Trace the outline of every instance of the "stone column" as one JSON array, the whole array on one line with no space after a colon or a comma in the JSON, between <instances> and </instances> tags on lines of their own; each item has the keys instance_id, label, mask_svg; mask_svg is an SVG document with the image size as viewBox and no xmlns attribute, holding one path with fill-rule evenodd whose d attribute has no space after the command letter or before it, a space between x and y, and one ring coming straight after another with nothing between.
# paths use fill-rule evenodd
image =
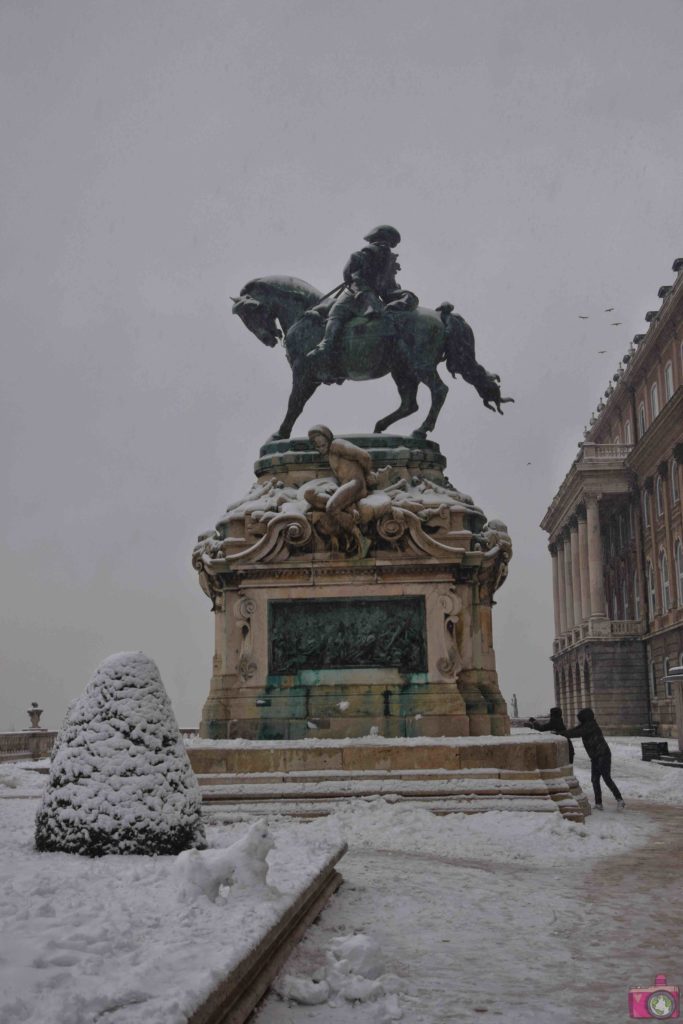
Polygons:
<instances>
[{"instance_id":1,"label":"stone column","mask_svg":"<svg viewBox=\"0 0 683 1024\"><path fill-rule=\"evenodd\" d=\"M579 550L578 529L578 523L576 517L573 517L570 523L570 542L572 573L573 615L575 626L579 626L582 620L581 595L581 580Z\"/></svg>"},{"instance_id":2,"label":"stone column","mask_svg":"<svg viewBox=\"0 0 683 1024\"><path fill-rule=\"evenodd\" d=\"M572 566L572 560L570 538L567 531L564 538L564 550L565 584L565 594L567 625L567 631L572 630L575 624L574 618L573 603Z\"/></svg>"},{"instance_id":3,"label":"stone column","mask_svg":"<svg viewBox=\"0 0 683 1024\"><path fill-rule=\"evenodd\" d=\"M553 601L554 615L555 638L559 636L561 631L560 622L560 612L558 568L558 561L557 546L554 544L549 544L549 550L551 555L552 565Z\"/></svg>"},{"instance_id":4,"label":"stone column","mask_svg":"<svg viewBox=\"0 0 683 1024\"><path fill-rule=\"evenodd\" d=\"M674 549L670 517L671 510L670 501L670 491L669 466L667 462L662 462L657 469L662 482L663 508L665 531L665 548L669 571L669 593L672 609L676 606L677 587L676 582L676 569L674 555ZM657 560L659 563L659 555L657 551Z\"/></svg>"},{"instance_id":5,"label":"stone column","mask_svg":"<svg viewBox=\"0 0 683 1024\"><path fill-rule=\"evenodd\" d=\"M602 544L600 531L599 512L597 496L591 495L586 497L587 532L588 550L588 564L590 599L590 612L591 618L605 618L605 601L603 577L603 561Z\"/></svg>"},{"instance_id":6,"label":"stone column","mask_svg":"<svg viewBox=\"0 0 683 1024\"><path fill-rule=\"evenodd\" d=\"M558 573L558 595L559 609L560 635L566 633L567 628L566 605L565 570L564 547L563 540L558 539L557 544L557 549L558 555L557 559Z\"/></svg>"},{"instance_id":7,"label":"stone column","mask_svg":"<svg viewBox=\"0 0 683 1024\"><path fill-rule=\"evenodd\" d=\"M578 515L578 534L580 569L581 613L581 617L582 621L587 621L590 616L590 597L589 574L588 544L586 514L585 508L580 508Z\"/></svg>"}]
</instances>

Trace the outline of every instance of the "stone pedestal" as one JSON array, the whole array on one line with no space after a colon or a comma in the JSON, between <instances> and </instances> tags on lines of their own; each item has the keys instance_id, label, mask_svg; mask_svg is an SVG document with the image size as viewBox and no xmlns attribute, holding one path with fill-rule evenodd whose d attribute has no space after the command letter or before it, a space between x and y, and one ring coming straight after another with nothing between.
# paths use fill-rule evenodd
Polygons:
<instances>
[{"instance_id":1,"label":"stone pedestal","mask_svg":"<svg viewBox=\"0 0 683 1024\"><path fill-rule=\"evenodd\" d=\"M492 639L491 608L495 591L505 579L512 548L505 524L487 519L471 498L455 489L444 476L445 460L434 442L395 436L349 435L347 439L370 454L375 475L370 493L340 517L327 515L324 499L339 487L325 458L304 438L264 444L255 467L256 481L248 495L230 506L213 531L201 536L192 557L203 589L213 602L216 628L213 674L199 733L207 738L287 739L357 737L373 732L386 737L496 735L510 733L506 705L499 690Z\"/></svg>"}]
</instances>

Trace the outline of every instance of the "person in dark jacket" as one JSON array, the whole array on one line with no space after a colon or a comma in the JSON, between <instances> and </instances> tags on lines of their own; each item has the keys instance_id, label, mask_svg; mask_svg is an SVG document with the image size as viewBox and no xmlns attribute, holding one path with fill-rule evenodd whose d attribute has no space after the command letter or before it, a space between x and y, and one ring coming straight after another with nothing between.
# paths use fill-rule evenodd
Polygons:
<instances>
[{"instance_id":1,"label":"person in dark jacket","mask_svg":"<svg viewBox=\"0 0 683 1024\"><path fill-rule=\"evenodd\" d=\"M591 762L591 780L594 791L596 809L602 810L601 778L613 794L620 809L624 808L625 804L620 791L611 776L611 750L595 718L593 710L589 708L585 708L578 711L577 715L578 725L569 730L565 731L564 735L568 738L580 737Z\"/></svg>"},{"instance_id":2,"label":"person in dark jacket","mask_svg":"<svg viewBox=\"0 0 683 1024\"><path fill-rule=\"evenodd\" d=\"M566 736L566 727L564 722L561 708L557 707L550 708L550 715L547 723L539 723L533 716L524 724L537 731L541 732L550 731L558 735ZM570 764L573 764L574 758L574 748L570 739L567 739L569 751L569 758Z\"/></svg>"}]
</instances>

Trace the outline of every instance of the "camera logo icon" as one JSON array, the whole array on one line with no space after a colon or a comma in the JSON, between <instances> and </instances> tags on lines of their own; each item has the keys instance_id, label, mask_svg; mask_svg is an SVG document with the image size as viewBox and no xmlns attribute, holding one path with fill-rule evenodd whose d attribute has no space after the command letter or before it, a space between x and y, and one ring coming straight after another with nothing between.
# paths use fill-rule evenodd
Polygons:
<instances>
[{"instance_id":1,"label":"camera logo icon","mask_svg":"<svg viewBox=\"0 0 683 1024\"><path fill-rule=\"evenodd\" d=\"M668 986L666 975L658 974L655 978L654 985L649 988L636 988L630 989L628 994L629 1016L633 1019L651 1019L668 1020L680 1018L680 1007L679 986Z\"/></svg>"}]
</instances>

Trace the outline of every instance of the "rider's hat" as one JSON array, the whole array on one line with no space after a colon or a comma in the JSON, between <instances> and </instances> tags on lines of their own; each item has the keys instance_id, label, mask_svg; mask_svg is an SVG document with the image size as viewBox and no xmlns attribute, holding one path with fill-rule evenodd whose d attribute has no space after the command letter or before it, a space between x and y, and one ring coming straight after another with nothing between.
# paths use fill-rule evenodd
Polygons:
<instances>
[{"instance_id":1,"label":"rider's hat","mask_svg":"<svg viewBox=\"0 0 683 1024\"><path fill-rule=\"evenodd\" d=\"M401 236L397 229L389 225L378 225L363 238L370 242L383 242L387 244L392 248L399 244L401 240Z\"/></svg>"},{"instance_id":2,"label":"rider's hat","mask_svg":"<svg viewBox=\"0 0 683 1024\"><path fill-rule=\"evenodd\" d=\"M435 311L449 313L454 310L454 306L449 302L444 302L437 306Z\"/></svg>"}]
</instances>

